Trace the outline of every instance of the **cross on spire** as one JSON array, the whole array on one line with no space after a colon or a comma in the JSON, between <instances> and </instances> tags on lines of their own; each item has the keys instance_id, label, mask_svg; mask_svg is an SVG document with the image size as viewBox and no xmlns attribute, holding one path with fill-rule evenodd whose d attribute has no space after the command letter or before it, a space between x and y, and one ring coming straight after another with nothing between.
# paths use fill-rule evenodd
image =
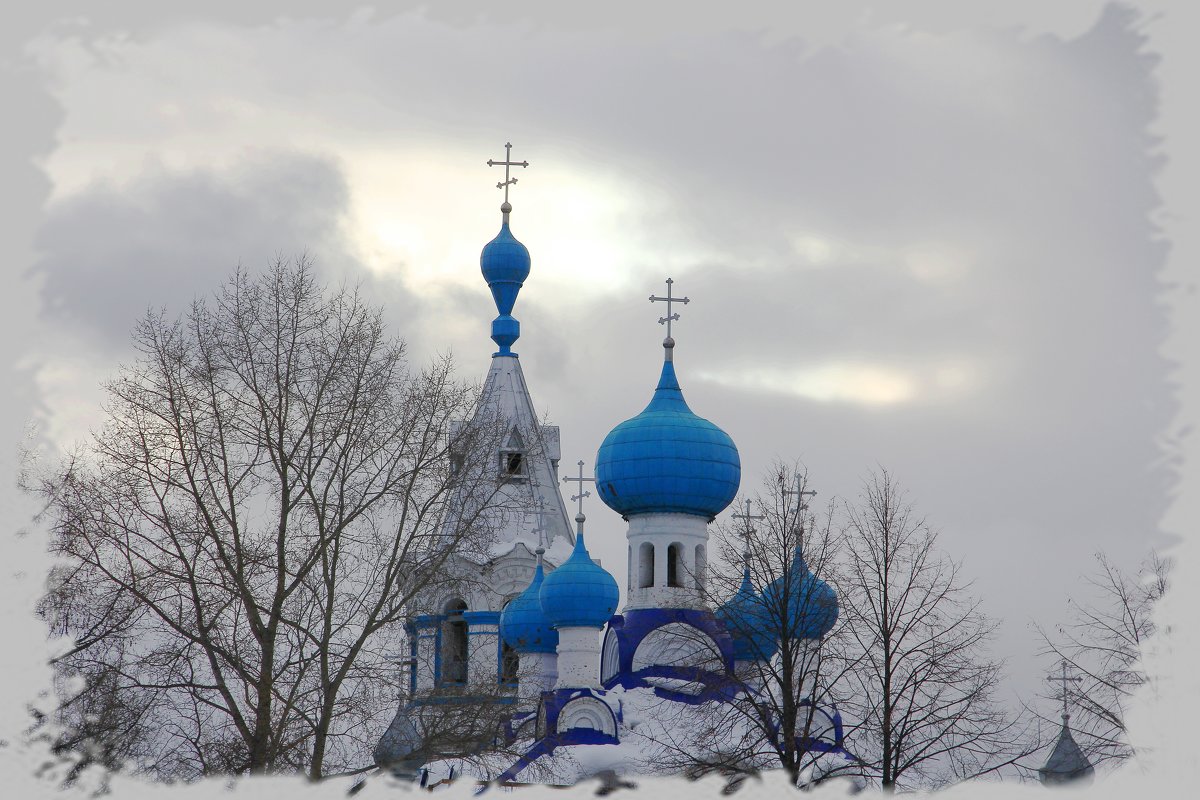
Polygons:
<instances>
[{"instance_id":1,"label":"cross on spire","mask_svg":"<svg viewBox=\"0 0 1200 800\"><path fill-rule=\"evenodd\" d=\"M664 347L673 347L674 343L671 333L671 322L680 318L679 313L672 313L672 303L678 303L686 304L690 302L689 297L675 298L672 293L673 279L667 277L666 281L667 291L667 297L659 297L652 294L649 298L650 302L667 302L667 316L659 318L658 323L667 325L667 336L664 342Z\"/></svg>"},{"instance_id":2,"label":"cross on spire","mask_svg":"<svg viewBox=\"0 0 1200 800\"><path fill-rule=\"evenodd\" d=\"M765 515L752 515L750 512L751 500L747 497L744 502L746 511L742 514L735 513L731 515L734 519L739 519L744 520L745 526L742 534L744 541L743 557L745 570L749 570L750 548L750 537L753 531L751 521L765 519Z\"/></svg>"},{"instance_id":3,"label":"cross on spire","mask_svg":"<svg viewBox=\"0 0 1200 800\"><path fill-rule=\"evenodd\" d=\"M544 499L539 496L536 501L536 515L537 521L535 530L538 538L538 546L536 552L540 560L541 555L545 549L545 526Z\"/></svg>"},{"instance_id":4,"label":"cross on spire","mask_svg":"<svg viewBox=\"0 0 1200 800\"><path fill-rule=\"evenodd\" d=\"M735 513L731 515L734 519L740 519L745 521L744 536L747 537L753 529L751 524L751 520L760 520L765 519L765 515L752 515L750 512L751 500L747 497L744 501L745 507L745 513L741 514Z\"/></svg>"},{"instance_id":5,"label":"cross on spire","mask_svg":"<svg viewBox=\"0 0 1200 800\"><path fill-rule=\"evenodd\" d=\"M584 491L583 486L585 482L595 482L595 477L584 477L583 472L584 461L580 460L577 464L578 468L578 477L574 477L566 476L561 479L565 483L577 483L581 492L577 495L572 495L570 499L574 501L578 501L576 521L582 525L586 518L583 512L583 498L590 496L590 491Z\"/></svg>"},{"instance_id":6,"label":"cross on spire","mask_svg":"<svg viewBox=\"0 0 1200 800\"><path fill-rule=\"evenodd\" d=\"M511 143L505 143L506 153L505 160L501 161L497 161L490 159L486 162L488 166L505 166L505 181L497 183L497 188L504 188L504 202L501 210L507 213L511 210L508 197L508 186L517 183L518 179L514 177L510 177L510 167L519 166L526 169L529 165L527 161L516 162L511 160ZM508 205L508 209L503 207Z\"/></svg>"},{"instance_id":7,"label":"cross on spire","mask_svg":"<svg viewBox=\"0 0 1200 800\"><path fill-rule=\"evenodd\" d=\"M803 501L805 496L816 496L817 492L814 490L803 490L789 489L782 479L780 480L781 492L786 504L787 497L797 495L797 503L796 510L797 514L802 511L808 508L807 503Z\"/></svg>"},{"instance_id":8,"label":"cross on spire","mask_svg":"<svg viewBox=\"0 0 1200 800\"><path fill-rule=\"evenodd\" d=\"M1062 683L1062 698L1063 708L1062 717L1064 722L1069 719L1068 704L1068 688L1067 684L1070 682L1081 682L1082 678L1078 676L1068 677L1067 672L1068 663L1064 658L1061 663L1061 677L1049 677L1048 680Z\"/></svg>"}]
</instances>

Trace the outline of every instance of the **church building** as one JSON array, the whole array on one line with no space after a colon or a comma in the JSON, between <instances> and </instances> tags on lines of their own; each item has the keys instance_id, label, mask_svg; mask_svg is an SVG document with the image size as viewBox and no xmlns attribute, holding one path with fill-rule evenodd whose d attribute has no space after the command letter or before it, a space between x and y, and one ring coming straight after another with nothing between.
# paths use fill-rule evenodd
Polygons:
<instances>
[{"instance_id":1,"label":"church building","mask_svg":"<svg viewBox=\"0 0 1200 800\"><path fill-rule=\"evenodd\" d=\"M676 297L669 278L665 297L649 297L666 305L662 368L643 411L613 427L597 449L594 478L584 477L582 460L572 475L560 476L559 428L540 422L514 346L522 331L512 313L519 292L530 273L531 255L510 229L509 168L528 164L513 161L506 145L505 173L501 228L481 252L481 269L498 309L490 331L495 346L478 408L488 421L501 420L505 432L494 456L496 489L510 509L498 524L486 559L452 556L446 570L458 580L437 582L417 600L407 623L407 691L396 717L375 750L375 762L395 775L428 786L459 776L516 784L531 783L570 784L598 774L635 775L655 770L655 740L679 741L679 728L743 694L770 690L744 678L755 660L773 658L777 645L770 629L752 624L755 606L761 605L746 570L740 591L714 609L705 586L709 556L709 524L730 505L740 488L741 464L737 446L724 430L690 410L677 375L671 326L688 297ZM482 697L499 712L499 725L470 758L456 758L427 747L428 716ZM590 557L585 537L584 484L593 482L600 501L627 521L627 561L623 573L610 571ZM812 575L797 549L788 586L807 595L793 604L804 636L817 640L831 629L838 614L834 591ZM834 709L818 709L819 723L804 742L809 751L844 760L841 719ZM575 483L576 513L571 521L559 486ZM619 609L618 574L625 583L625 604Z\"/></svg>"}]
</instances>

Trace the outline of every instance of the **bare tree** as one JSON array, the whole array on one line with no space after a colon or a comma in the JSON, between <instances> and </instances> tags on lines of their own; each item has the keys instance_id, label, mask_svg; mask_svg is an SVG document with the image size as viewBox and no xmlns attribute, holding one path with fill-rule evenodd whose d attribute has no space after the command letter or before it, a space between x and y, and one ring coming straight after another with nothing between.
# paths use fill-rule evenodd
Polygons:
<instances>
[{"instance_id":1,"label":"bare tree","mask_svg":"<svg viewBox=\"0 0 1200 800\"><path fill-rule=\"evenodd\" d=\"M1003 711L994 700L1002 665L988 656L987 648L995 626L981 611L961 573L960 564L939 552L936 532L914 513L892 476L885 470L869 477L858 504L846 503L845 567L841 585L845 628L860 656L852 673L853 683L842 706L853 720L847 732L849 746L884 790L938 786L998 771L1032 752L1037 746L1025 736L1019 718Z\"/></svg>"},{"instance_id":2,"label":"bare tree","mask_svg":"<svg viewBox=\"0 0 1200 800\"><path fill-rule=\"evenodd\" d=\"M764 769L784 769L795 786L856 772L856 764L837 750L837 709L853 666L837 607L834 570L839 538L832 523L832 502L820 518L809 510L807 476L801 467L776 463L755 498L746 498L731 519L715 527L716 558L703 582L705 598L735 641L736 671L727 680L724 702L677 710L678 724L664 726L652 754L658 768L665 764L695 778L713 771L730 777L732 785Z\"/></svg>"},{"instance_id":3,"label":"bare tree","mask_svg":"<svg viewBox=\"0 0 1200 800\"><path fill-rule=\"evenodd\" d=\"M1098 572L1085 578L1096 598L1093 602L1071 602L1069 620L1058 628L1053 637L1039 627L1045 646L1043 654L1053 658L1055 668L1064 661L1072 677L1079 679L1068 693L1072 729L1082 749L1094 765L1119 762L1132 756L1134 752L1126 736L1125 713L1133 692L1147 680L1139 665L1143 646L1156 630L1153 620L1153 607L1167 589L1171 562L1155 553L1132 574L1115 567L1103 554L1097 554ZM1058 689L1060 698L1065 686Z\"/></svg>"},{"instance_id":4,"label":"bare tree","mask_svg":"<svg viewBox=\"0 0 1200 800\"><path fill-rule=\"evenodd\" d=\"M213 773L297 770L314 778L369 767L371 747L393 712L396 694L388 684L406 605L453 552L481 552L488 543L487 509L496 489L493 464L500 428L456 426L451 440L451 420L471 418L475 393L454 379L446 357L415 373L407 367L403 344L388 338L379 312L353 290L325 291L304 259L294 264L279 262L261 278L238 271L210 302L197 301L183 319L150 314L135 329L138 359L107 386L106 423L89 445L61 464L28 473L24 485L44 498L53 551L59 557L42 610L54 629L74 636L74 646L56 661L63 676L81 676L84 690L62 716L71 736L89 737L81 723L115 702L129 719L127 742L109 737L114 753L161 777L191 777ZM470 515L446 507L453 496L472 498Z\"/></svg>"}]
</instances>

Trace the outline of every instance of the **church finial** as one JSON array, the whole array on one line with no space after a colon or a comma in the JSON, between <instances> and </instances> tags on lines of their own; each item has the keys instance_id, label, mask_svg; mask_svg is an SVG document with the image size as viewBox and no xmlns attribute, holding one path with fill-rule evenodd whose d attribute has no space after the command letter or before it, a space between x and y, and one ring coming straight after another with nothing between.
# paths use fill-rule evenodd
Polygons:
<instances>
[{"instance_id":1,"label":"church finial","mask_svg":"<svg viewBox=\"0 0 1200 800\"><path fill-rule=\"evenodd\" d=\"M686 297L679 298L672 295L673 278L666 278L667 297L659 297L652 294L649 298L650 302L667 302L667 316L659 318L659 324L667 325L667 335L663 342L663 346L665 350L664 361L672 361L672 353L675 342L671 334L671 321L680 319L680 314L672 312L672 303L688 304L691 300Z\"/></svg>"},{"instance_id":2,"label":"church finial","mask_svg":"<svg viewBox=\"0 0 1200 800\"><path fill-rule=\"evenodd\" d=\"M539 566L542 562L543 556L546 550L545 543L545 520L544 499L539 495L536 505L537 525L536 530L538 542L535 552Z\"/></svg>"},{"instance_id":3,"label":"church finial","mask_svg":"<svg viewBox=\"0 0 1200 800\"><path fill-rule=\"evenodd\" d=\"M510 159L511 143L506 143L506 159L502 161L488 160L488 166L505 166L505 180L496 186L505 190L505 200L501 207L503 217L501 229L495 238L484 247L480 260L481 270L495 301L499 315L492 323L492 339L500 348L494 356L516 356L510 348L520 336L520 324L511 314L516 298L530 270L530 257L527 248L514 237L509 227L509 215L512 207L508 201L508 186L518 181L510 176L510 167L515 166L528 167L528 161L516 162Z\"/></svg>"},{"instance_id":4,"label":"church finial","mask_svg":"<svg viewBox=\"0 0 1200 800\"><path fill-rule=\"evenodd\" d=\"M754 531L752 524L752 520L761 520L765 519L765 515L752 515L750 512L751 500L747 497L744 502L746 511L742 514L735 513L731 515L734 519L739 519L744 520L745 524L743 533L744 545L743 551L744 569L744 573L748 574L750 555L750 538Z\"/></svg>"},{"instance_id":5,"label":"church finial","mask_svg":"<svg viewBox=\"0 0 1200 800\"><path fill-rule=\"evenodd\" d=\"M507 224L512 207L508 198L509 186L518 182L518 178L510 177L510 168L514 166L525 168L529 166L528 161L516 162L511 160L511 143L505 143L506 155L504 161L496 161L490 158L487 162L488 166L505 166L505 181L497 183L497 188L504 188L504 200L501 206L503 221Z\"/></svg>"},{"instance_id":6,"label":"church finial","mask_svg":"<svg viewBox=\"0 0 1200 800\"><path fill-rule=\"evenodd\" d=\"M1064 724L1070 719L1068 703L1069 693L1067 684L1071 682L1078 683L1082 681L1081 677L1077 676L1067 677L1068 662L1064 658L1061 663L1061 677L1049 677L1048 680L1060 682L1062 685L1062 719Z\"/></svg>"},{"instance_id":7,"label":"church finial","mask_svg":"<svg viewBox=\"0 0 1200 800\"><path fill-rule=\"evenodd\" d=\"M583 498L590 496L590 491L583 491L583 484L586 482L595 482L595 477L584 477L583 472L584 461L580 460L577 464L578 468L578 477L565 476L562 480L565 483L578 483L580 491L579 495L572 495L571 500L578 502L575 520L578 526L578 532L582 533L583 527L586 517L583 512Z\"/></svg>"},{"instance_id":8,"label":"church finial","mask_svg":"<svg viewBox=\"0 0 1200 800\"><path fill-rule=\"evenodd\" d=\"M807 504L804 500L804 496L814 496L818 493L814 490L789 489L785 482L782 473L779 478L781 494L786 506L788 497L793 495L797 496L797 505L795 511L798 517L800 512L808 508ZM797 474L797 482L799 482L799 477Z\"/></svg>"}]
</instances>

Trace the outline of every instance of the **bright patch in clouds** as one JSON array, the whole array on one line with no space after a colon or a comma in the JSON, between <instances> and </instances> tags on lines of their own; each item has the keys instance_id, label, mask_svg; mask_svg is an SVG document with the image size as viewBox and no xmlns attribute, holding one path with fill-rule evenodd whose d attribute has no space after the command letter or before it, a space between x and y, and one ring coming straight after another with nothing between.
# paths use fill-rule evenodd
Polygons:
<instances>
[{"instance_id":1,"label":"bright patch in clouds","mask_svg":"<svg viewBox=\"0 0 1200 800\"><path fill-rule=\"evenodd\" d=\"M969 391L975 384L975 371L967 362L949 361L925 367L906 368L887 365L844 362L833 362L797 370L763 366L740 370L718 372L706 371L699 374L700 379L748 391L760 391L793 395L820 402L852 404L873 407L891 406L915 401L936 402Z\"/></svg>"}]
</instances>

